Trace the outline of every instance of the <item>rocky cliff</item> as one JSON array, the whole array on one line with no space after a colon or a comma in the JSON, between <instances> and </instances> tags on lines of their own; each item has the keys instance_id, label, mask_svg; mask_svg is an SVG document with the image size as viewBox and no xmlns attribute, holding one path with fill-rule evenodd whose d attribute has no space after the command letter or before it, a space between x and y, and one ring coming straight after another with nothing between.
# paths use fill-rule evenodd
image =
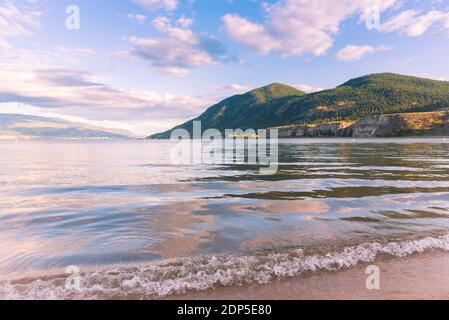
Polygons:
<instances>
[{"instance_id":1,"label":"rocky cliff","mask_svg":"<svg viewBox=\"0 0 449 320\"><path fill-rule=\"evenodd\" d=\"M414 113L396 114L372 116L365 117L355 122L336 122L313 125L297 125L278 127L280 138L287 138L310 137L384 137L407 136L427 136L449 135L449 113L445 112L423 112L421 113Z\"/></svg>"}]
</instances>

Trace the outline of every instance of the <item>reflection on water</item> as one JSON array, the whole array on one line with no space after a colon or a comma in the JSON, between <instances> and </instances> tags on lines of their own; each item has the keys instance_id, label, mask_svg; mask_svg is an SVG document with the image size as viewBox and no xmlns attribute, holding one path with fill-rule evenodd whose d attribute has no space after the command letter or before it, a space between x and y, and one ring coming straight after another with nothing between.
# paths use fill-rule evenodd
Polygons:
<instances>
[{"instance_id":1,"label":"reflection on water","mask_svg":"<svg viewBox=\"0 0 449 320\"><path fill-rule=\"evenodd\" d=\"M359 240L400 237L446 231L449 227L449 145L439 140L338 141L328 140L289 140L279 144L279 172L275 175L260 175L257 166L233 165L215 165L176 166L169 163L171 142L38 142L0 143L0 278L18 277L25 272L58 272L70 264L90 269L113 264L128 264L173 258L205 255L248 254L256 251L289 248L317 249L331 245L355 243Z\"/></svg>"}]
</instances>

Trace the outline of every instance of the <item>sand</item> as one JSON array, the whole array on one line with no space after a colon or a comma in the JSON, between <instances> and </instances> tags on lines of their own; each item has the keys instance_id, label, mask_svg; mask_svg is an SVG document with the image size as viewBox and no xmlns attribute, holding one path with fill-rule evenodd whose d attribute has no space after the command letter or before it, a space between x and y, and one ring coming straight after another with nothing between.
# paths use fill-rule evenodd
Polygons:
<instances>
[{"instance_id":1,"label":"sand","mask_svg":"<svg viewBox=\"0 0 449 320\"><path fill-rule=\"evenodd\" d=\"M366 271L367 265L336 272L321 272L306 276L272 282L266 285L252 285L241 287L221 287L213 290L173 297L169 299L201 300L205 299L218 300L307 300L393 300L449 299L449 253L434 252L413 255L403 258L384 258L374 263L380 270L380 290L368 290L366 286L367 275Z\"/></svg>"}]
</instances>

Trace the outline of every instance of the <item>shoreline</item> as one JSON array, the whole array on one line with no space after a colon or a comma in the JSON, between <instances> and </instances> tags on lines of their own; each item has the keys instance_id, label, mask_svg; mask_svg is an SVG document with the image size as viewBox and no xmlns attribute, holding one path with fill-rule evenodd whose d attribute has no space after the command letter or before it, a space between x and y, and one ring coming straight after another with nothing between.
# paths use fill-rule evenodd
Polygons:
<instances>
[{"instance_id":1,"label":"shoreline","mask_svg":"<svg viewBox=\"0 0 449 320\"><path fill-rule=\"evenodd\" d=\"M412 141L414 140L420 142L449 143L449 135L406 135L402 136L347 136L319 136L311 137L313 136L293 137L279 137L278 140L282 142L288 142L297 140L301 140L311 142L347 141L351 142L355 140L358 142L368 142L375 141L388 143L395 140ZM133 138L46 138L40 137L36 138L30 137L10 137L0 136L0 142L149 142L153 141L158 142L173 142L169 138L165 139ZM191 140L202 140L200 139L188 139ZM245 138L241 138L241 140L246 140ZM254 138L254 140L260 140L255 138ZM442 141L435 141L437 140L444 140Z\"/></svg>"},{"instance_id":2,"label":"shoreline","mask_svg":"<svg viewBox=\"0 0 449 320\"><path fill-rule=\"evenodd\" d=\"M211 290L167 297L163 300L276 300L404 300L422 300L426 299L439 300L449 299L449 256L447 252L434 251L415 254L402 258L382 258L370 264L365 264L336 272L318 272L308 275L275 281L265 285L257 284L242 286L219 287ZM367 266L374 265L380 269L380 290L368 290L365 285L369 276L366 272Z\"/></svg>"},{"instance_id":3,"label":"shoreline","mask_svg":"<svg viewBox=\"0 0 449 320\"><path fill-rule=\"evenodd\" d=\"M18 279L4 282L0 281L0 299L13 300L21 299L40 300L82 300L89 299L112 300L274 300L344 300L449 299L449 235L383 243L373 242L347 247L342 250L319 254L304 254L303 250L245 256L202 257L178 259L132 266L110 266L102 271L96 269L89 272L85 270L79 275L82 285L76 290L66 290L67 273ZM372 274L367 273L368 266L375 266L380 272L380 290L369 290L366 285L368 278L373 279Z\"/></svg>"},{"instance_id":4,"label":"shoreline","mask_svg":"<svg viewBox=\"0 0 449 320\"><path fill-rule=\"evenodd\" d=\"M185 293L173 294L162 297L157 297L140 292L127 291L122 287L113 287L109 292L97 291L95 287L87 288L83 295L79 295L75 292L66 291L63 287L67 277L62 275L45 277L34 283L36 286L26 289L30 279L17 280L13 282L19 286L7 295L8 287L0 296L0 300L46 300L50 299L63 300L88 300L94 298L100 300L166 300L182 301L223 300L228 301L241 300L245 301L252 300L264 301L269 300L437 300L449 300L449 252L436 250L432 250L403 257L394 257L386 255L381 255L372 263L361 263L356 266L335 271L319 270L305 273L294 277L271 281L266 284L255 283L251 284L224 286L218 286L202 291L189 291ZM370 274L366 273L369 266L376 266L380 272L380 290L368 290L366 284ZM98 286L103 278L97 278L94 282ZM105 273L112 276L118 269ZM132 277L127 277L129 283L136 279Z\"/></svg>"}]
</instances>

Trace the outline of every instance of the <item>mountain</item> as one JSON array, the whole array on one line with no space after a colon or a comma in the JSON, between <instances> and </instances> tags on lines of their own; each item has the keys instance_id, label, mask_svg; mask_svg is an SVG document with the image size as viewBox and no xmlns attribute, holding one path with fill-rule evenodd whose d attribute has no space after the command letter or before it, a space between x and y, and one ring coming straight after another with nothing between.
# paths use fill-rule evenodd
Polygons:
<instances>
[{"instance_id":1,"label":"mountain","mask_svg":"<svg viewBox=\"0 0 449 320\"><path fill-rule=\"evenodd\" d=\"M313 125L345 121L353 122L366 117L379 115L409 113L441 111L449 108L449 82L432 80L389 73L380 73L353 79L333 89L307 94L290 87L280 84L275 84L255 90L246 94L232 97L225 100L210 108L195 120L202 121L202 129L215 128L220 130L241 128L245 130L249 128L258 129L274 127L297 125ZM172 130L148 137L152 139L168 139ZM191 130L193 120L175 128L183 128ZM268 95L267 92L276 92ZM255 98L260 95L262 99Z\"/></svg>"},{"instance_id":2,"label":"mountain","mask_svg":"<svg viewBox=\"0 0 449 320\"><path fill-rule=\"evenodd\" d=\"M271 122L269 113L277 108L278 105L288 103L289 100L299 97L305 96L305 93L292 87L276 83L251 91L245 94L233 96L224 100L213 106L197 118L189 121L163 133L153 135L148 138L155 139L169 139L171 131L178 129L185 129L191 132L193 121L201 121L204 129L215 128L221 130L232 128L259 128L277 125L276 121Z\"/></svg>"},{"instance_id":3,"label":"mountain","mask_svg":"<svg viewBox=\"0 0 449 320\"><path fill-rule=\"evenodd\" d=\"M38 138L63 139L124 139L132 137L132 133L122 130L109 129L72 122L56 118L14 114L0 114L0 139L34 139Z\"/></svg>"}]
</instances>

